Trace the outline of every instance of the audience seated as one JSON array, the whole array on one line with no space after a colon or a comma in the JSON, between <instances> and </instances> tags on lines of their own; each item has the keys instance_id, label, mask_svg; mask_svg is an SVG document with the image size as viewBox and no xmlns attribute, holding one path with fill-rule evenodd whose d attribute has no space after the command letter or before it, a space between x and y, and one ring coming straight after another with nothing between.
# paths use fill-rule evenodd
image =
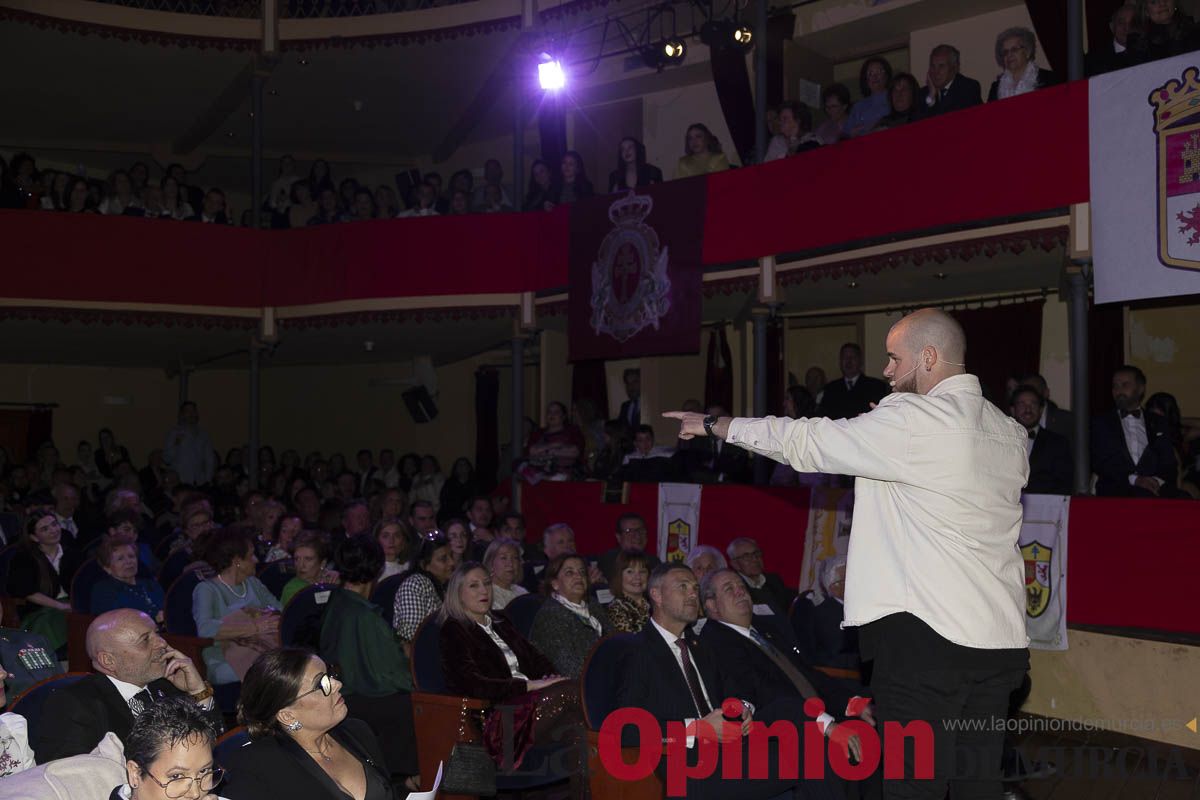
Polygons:
<instances>
[{"instance_id":1,"label":"audience seated","mask_svg":"<svg viewBox=\"0 0 1200 800\"><path fill-rule=\"evenodd\" d=\"M831 485L835 480L834 476L817 473L798 473L786 463L774 463L769 485L778 486L794 486L801 485L813 487ZM783 416L794 419L817 416L817 404L811 392L804 386L795 385L788 388L784 395ZM822 372L820 384L823 389L824 384Z\"/></svg>"},{"instance_id":2,"label":"audience seated","mask_svg":"<svg viewBox=\"0 0 1200 800\"><path fill-rule=\"evenodd\" d=\"M842 374L840 378L826 383L817 414L834 419L853 418L870 410L871 403L876 403L891 391L884 381L862 374L863 356L861 347L857 343L849 342L841 346L839 353L839 367Z\"/></svg>"},{"instance_id":3,"label":"audience seated","mask_svg":"<svg viewBox=\"0 0 1200 800\"><path fill-rule=\"evenodd\" d=\"M224 761L229 774L220 792L230 800L260 800L267 797L285 797L291 800L346 800L347 796L369 800L393 800L398 796L385 767L387 760L374 733L366 723L348 716L348 707L341 695L342 684L323 660L303 649L285 648L262 654L245 675L238 715L250 734L250 743L231 752Z\"/></svg>"},{"instance_id":4,"label":"audience seated","mask_svg":"<svg viewBox=\"0 0 1200 800\"><path fill-rule=\"evenodd\" d=\"M373 537L382 550L384 560L377 580L382 580L393 575L398 575L408 571L411 567L412 559L413 537L406 524L397 516L386 515L375 524L373 531Z\"/></svg>"},{"instance_id":5,"label":"audience seated","mask_svg":"<svg viewBox=\"0 0 1200 800\"><path fill-rule=\"evenodd\" d=\"M18 608L23 629L44 637L56 651L64 652L67 639L66 615L71 609L68 596L70 581L83 559L78 552L63 545L61 528L52 509L45 507L31 510L27 517L24 537L18 544L8 566L5 594L24 601Z\"/></svg>"},{"instance_id":6,"label":"audience seated","mask_svg":"<svg viewBox=\"0 0 1200 800\"><path fill-rule=\"evenodd\" d=\"M104 537L97 551L97 561L108 575L92 587L89 608L91 613L98 614L121 608L131 608L145 613L157 622L162 623L165 591L153 578L138 577L137 539L127 533L113 533Z\"/></svg>"},{"instance_id":7,"label":"audience seated","mask_svg":"<svg viewBox=\"0 0 1200 800\"><path fill-rule=\"evenodd\" d=\"M200 582L193 591L193 615L199 636L214 639L214 644L203 651L207 674L214 685L234 684L240 679L256 655L279 645L278 633L280 601L255 577L257 563L252 532L245 528L233 527L212 532L206 541L203 557L215 573L215 577Z\"/></svg>"},{"instance_id":8,"label":"audience seated","mask_svg":"<svg viewBox=\"0 0 1200 800\"><path fill-rule=\"evenodd\" d=\"M30 746L26 720L21 715L10 712L0 712L0 779L32 767L36 764L34 752ZM3 663L0 663L0 709L7 707L10 701L4 684L13 676L6 669Z\"/></svg>"},{"instance_id":9,"label":"audience seated","mask_svg":"<svg viewBox=\"0 0 1200 800\"><path fill-rule=\"evenodd\" d=\"M583 158L578 152L570 150L563 154L560 164L560 169L558 177L552 188L551 201L554 205L567 204L591 197L595 194L593 186L586 174Z\"/></svg>"},{"instance_id":10,"label":"audience seated","mask_svg":"<svg viewBox=\"0 0 1200 800\"><path fill-rule=\"evenodd\" d=\"M783 105L778 111L779 133L770 138L764 161L778 160L820 146L821 142L811 131L812 127L811 113L803 103L796 102Z\"/></svg>"},{"instance_id":11,"label":"audience seated","mask_svg":"<svg viewBox=\"0 0 1200 800\"><path fill-rule=\"evenodd\" d=\"M786 616L796 593L786 587L781 578L777 574L765 572L763 553L754 539L747 537L738 537L728 544L726 552L731 567L745 582L754 605L754 613L761 615L772 613L781 616Z\"/></svg>"},{"instance_id":12,"label":"audience seated","mask_svg":"<svg viewBox=\"0 0 1200 800\"><path fill-rule=\"evenodd\" d=\"M1112 38L1091 44L1085 59L1085 72L1089 77L1113 71L1127 65L1130 57L1128 50L1128 38L1133 29L1138 10L1135 2L1126 2L1115 9L1110 17L1109 26Z\"/></svg>"},{"instance_id":13,"label":"audience seated","mask_svg":"<svg viewBox=\"0 0 1200 800\"><path fill-rule=\"evenodd\" d=\"M223 779L224 769L214 761L213 746L221 730L220 724L187 699L164 699L147 706L138 716L123 744L126 763L126 783L113 789L109 800L165 800L169 798L194 797L213 798L212 791Z\"/></svg>"},{"instance_id":14,"label":"audience seated","mask_svg":"<svg viewBox=\"0 0 1200 800\"><path fill-rule=\"evenodd\" d=\"M996 64L1003 70L989 89L988 102L1010 98L1059 83L1060 79L1052 72L1038 67L1034 60L1036 56L1036 38L1033 32L1023 26L1003 30L996 38L995 51Z\"/></svg>"},{"instance_id":15,"label":"audience seated","mask_svg":"<svg viewBox=\"0 0 1200 800\"><path fill-rule=\"evenodd\" d=\"M890 112L890 106L888 89L893 73L890 63L883 57L875 56L865 60L860 69L859 83L862 99L854 103L847 124L847 133L852 137L864 135L874 130L880 120Z\"/></svg>"},{"instance_id":16,"label":"audience seated","mask_svg":"<svg viewBox=\"0 0 1200 800\"><path fill-rule=\"evenodd\" d=\"M616 546L595 558L600 580L607 580L607 576L613 574L618 555L624 550L635 550L644 552L647 542L647 532L645 520L638 514L628 513L620 516L616 523ZM659 559L654 554L646 554L651 568L659 564Z\"/></svg>"},{"instance_id":17,"label":"audience seated","mask_svg":"<svg viewBox=\"0 0 1200 800\"><path fill-rule=\"evenodd\" d=\"M529 592L539 592L541 585L541 577L549 561L562 554L576 552L574 531L565 523L553 523L543 530L541 552L532 551L524 553L522 586ZM594 580L603 578L597 566L594 574L589 564L589 575Z\"/></svg>"},{"instance_id":18,"label":"audience seated","mask_svg":"<svg viewBox=\"0 0 1200 800\"><path fill-rule=\"evenodd\" d=\"M908 73L902 72L897 74L890 80L888 93L889 103L889 111L876 125L876 130L898 127L923 118L927 113L923 105L918 102L919 85L915 77Z\"/></svg>"},{"instance_id":19,"label":"audience seated","mask_svg":"<svg viewBox=\"0 0 1200 800\"><path fill-rule=\"evenodd\" d=\"M605 609L616 632L636 633L644 627L649 617L649 605L645 595L650 570L649 559L642 550L623 550L617 555L612 574L607 577L613 600Z\"/></svg>"},{"instance_id":20,"label":"audience seated","mask_svg":"<svg viewBox=\"0 0 1200 800\"><path fill-rule=\"evenodd\" d=\"M1097 496L1188 498L1187 494L1178 488L1178 460L1164 419L1161 415L1144 413L1142 405L1146 389L1145 374L1136 366L1124 365L1116 370L1112 378L1112 395L1116 408L1094 416L1091 427L1091 447L1092 469L1097 476L1096 491Z\"/></svg>"},{"instance_id":21,"label":"audience seated","mask_svg":"<svg viewBox=\"0 0 1200 800\"><path fill-rule=\"evenodd\" d=\"M531 167L526 195L522 204L522 211L531 211L548 210L553 207L554 187L554 178L549 166L546 162L540 159L535 159Z\"/></svg>"},{"instance_id":22,"label":"audience seated","mask_svg":"<svg viewBox=\"0 0 1200 800\"><path fill-rule=\"evenodd\" d=\"M128 738L135 719L148 707L158 702L175 698L192 701L220 729L223 721L213 698L213 688L201 678L194 664L184 655L167 644L157 632L154 622L146 614L130 609L121 609L99 615L87 628L86 648L94 673L53 691L46 700L42 716L54 724L41 726L33 732L33 743L38 763L90 752L108 731L114 732L123 742Z\"/></svg>"},{"instance_id":23,"label":"audience seated","mask_svg":"<svg viewBox=\"0 0 1200 800\"><path fill-rule=\"evenodd\" d=\"M675 449L665 446L656 446L653 428L648 425L638 425L634 434L634 450L625 456L620 476L624 481L635 482L660 482L677 480L680 465L675 459Z\"/></svg>"},{"instance_id":24,"label":"audience seated","mask_svg":"<svg viewBox=\"0 0 1200 800\"><path fill-rule=\"evenodd\" d=\"M685 150L677 165L675 175L676 179L728 170L731 166L722 150L720 142L707 126L701 123L693 123L687 130L685 137Z\"/></svg>"},{"instance_id":25,"label":"audience seated","mask_svg":"<svg viewBox=\"0 0 1200 800\"><path fill-rule=\"evenodd\" d=\"M930 116L965 109L982 103L981 87L979 82L960 73L960 51L947 43L934 47L930 54L927 84L924 90L924 104Z\"/></svg>"},{"instance_id":26,"label":"audience seated","mask_svg":"<svg viewBox=\"0 0 1200 800\"><path fill-rule=\"evenodd\" d=\"M482 562L484 568L490 575L493 600L493 608L499 610L507 606L510 601L517 596L530 593L518 582L523 574L522 556L521 547L515 539L503 537L494 539L487 547Z\"/></svg>"},{"instance_id":27,"label":"audience seated","mask_svg":"<svg viewBox=\"0 0 1200 800\"><path fill-rule=\"evenodd\" d=\"M798 610L793 616L793 629L804 653L813 665L838 671L844 681L857 688L862 667L858 643L858 630L854 627L843 628L844 612L843 603L847 562L845 555L836 555L821 561L818 575L820 591L798 601L810 607Z\"/></svg>"},{"instance_id":28,"label":"audience seated","mask_svg":"<svg viewBox=\"0 0 1200 800\"><path fill-rule=\"evenodd\" d=\"M324 612L320 636L320 653L327 662L338 665L343 697L351 715L369 724L379 741L392 774L412 776L417 774L415 735L410 696L413 685L407 657L391 630L369 598L383 563L383 551L369 534L358 534L345 539L336 549L335 562L342 586L331 595Z\"/></svg>"},{"instance_id":29,"label":"audience seated","mask_svg":"<svg viewBox=\"0 0 1200 800\"><path fill-rule=\"evenodd\" d=\"M530 635L532 643L554 663L557 673L572 678L578 678L589 650L595 642L612 631L612 626L602 606L589 598L588 565L580 555L567 554L558 556L547 565L543 580L543 591L550 599L542 605L536 614Z\"/></svg>"},{"instance_id":30,"label":"audience seated","mask_svg":"<svg viewBox=\"0 0 1200 800\"><path fill-rule=\"evenodd\" d=\"M1040 427L1050 430L1066 438L1073 451L1075 436L1075 418L1072 412L1061 408L1051 399L1048 385L1044 377L1036 373L1029 373L1018 379L1018 385L1028 385L1037 389L1044 402L1042 416L1039 422Z\"/></svg>"},{"instance_id":31,"label":"audience seated","mask_svg":"<svg viewBox=\"0 0 1200 800\"><path fill-rule=\"evenodd\" d=\"M814 130L814 136L823 145L833 145L848 137L847 127L849 120L849 113L851 105L849 90L842 83L834 83L827 86L822 90L821 103L827 119Z\"/></svg>"},{"instance_id":32,"label":"audience seated","mask_svg":"<svg viewBox=\"0 0 1200 800\"><path fill-rule=\"evenodd\" d=\"M285 513L279 517L267 539L270 545L263 559L264 563L270 564L275 562L284 561L292 558L297 537L304 530L304 520L299 513Z\"/></svg>"},{"instance_id":33,"label":"audience seated","mask_svg":"<svg viewBox=\"0 0 1200 800\"><path fill-rule=\"evenodd\" d=\"M448 539L442 535L433 535L422 540L413 567L400 584L395 597L393 612L393 627L399 640L408 648L420 624L432 613L436 612L442 605L446 584L456 565Z\"/></svg>"},{"instance_id":34,"label":"audience seated","mask_svg":"<svg viewBox=\"0 0 1200 800\"><path fill-rule=\"evenodd\" d=\"M578 477L578 470L584 447L584 437L579 428L568 422L568 410L562 402L552 401L546 408L546 426L538 430L530 437L526 452L527 464L523 471L527 478L540 477L549 477L557 479L567 479Z\"/></svg>"},{"instance_id":35,"label":"audience seated","mask_svg":"<svg viewBox=\"0 0 1200 800\"><path fill-rule=\"evenodd\" d=\"M692 569L698 581L702 580L707 575L719 569L728 569L728 564L724 555L714 547L707 545L697 545L691 549L685 560L685 564Z\"/></svg>"},{"instance_id":36,"label":"audience seated","mask_svg":"<svg viewBox=\"0 0 1200 800\"><path fill-rule=\"evenodd\" d=\"M329 554L329 537L322 531L305 531L297 537L293 550L293 563L296 573L285 585L281 593L280 602L284 607L297 592L312 584L321 582L332 583L337 581L336 574L328 570Z\"/></svg>"},{"instance_id":37,"label":"audience seated","mask_svg":"<svg viewBox=\"0 0 1200 800\"><path fill-rule=\"evenodd\" d=\"M688 481L698 483L744 483L750 480L752 460L751 456L745 449L730 445L718 437L705 437L688 440L680 449L680 456ZM704 410L707 415L717 417L730 415L726 409L718 405L713 405Z\"/></svg>"},{"instance_id":38,"label":"audience seated","mask_svg":"<svg viewBox=\"0 0 1200 800\"><path fill-rule=\"evenodd\" d=\"M638 139L631 137L624 137L619 143L617 150L616 168L609 174L608 189L609 194L635 189L639 189L663 182L663 174L660 168L648 163L644 144Z\"/></svg>"},{"instance_id":39,"label":"audience seated","mask_svg":"<svg viewBox=\"0 0 1200 800\"><path fill-rule=\"evenodd\" d=\"M1028 384L1017 387L1012 396L1010 414L1028 430L1027 454L1029 465L1029 479L1024 490L1030 493L1069 495L1073 493L1074 481L1074 457L1067 439L1051 430L1040 427L1045 402L1037 388Z\"/></svg>"}]
</instances>

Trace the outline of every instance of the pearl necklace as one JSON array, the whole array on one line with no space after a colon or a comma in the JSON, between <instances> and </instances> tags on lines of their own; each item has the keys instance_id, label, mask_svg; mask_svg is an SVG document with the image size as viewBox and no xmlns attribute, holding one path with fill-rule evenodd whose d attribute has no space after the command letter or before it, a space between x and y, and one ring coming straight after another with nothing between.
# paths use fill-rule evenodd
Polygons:
<instances>
[{"instance_id":1,"label":"pearl necklace","mask_svg":"<svg viewBox=\"0 0 1200 800\"><path fill-rule=\"evenodd\" d=\"M244 584L243 583L241 595L218 574L217 577L218 581L222 584L238 599L243 599L247 596L248 590L248 585Z\"/></svg>"}]
</instances>

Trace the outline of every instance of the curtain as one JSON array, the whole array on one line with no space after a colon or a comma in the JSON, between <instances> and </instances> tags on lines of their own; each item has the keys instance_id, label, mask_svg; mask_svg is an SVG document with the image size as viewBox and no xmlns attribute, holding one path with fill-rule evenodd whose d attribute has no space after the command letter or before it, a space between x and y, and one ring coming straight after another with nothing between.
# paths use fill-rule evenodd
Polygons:
<instances>
[{"instance_id":1,"label":"curtain","mask_svg":"<svg viewBox=\"0 0 1200 800\"><path fill-rule=\"evenodd\" d=\"M966 370L979 378L985 396L1007 413L1006 382L1010 375L1040 371L1043 300L1036 301L950 312L965 330L967 345Z\"/></svg>"},{"instance_id":2,"label":"curtain","mask_svg":"<svg viewBox=\"0 0 1200 800\"><path fill-rule=\"evenodd\" d=\"M1090 413L1094 414L1112 408L1111 378L1116 369L1125 363L1124 332L1124 308L1120 303L1097 305L1089 299L1088 336L1089 373L1088 373Z\"/></svg>"},{"instance_id":3,"label":"curtain","mask_svg":"<svg viewBox=\"0 0 1200 800\"><path fill-rule=\"evenodd\" d=\"M572 404L578 404L581 400L589 403L594 407L595 419L603 421L609 419L607 380L604 359L592 359L575 362L573 366L571 394Z\"/></svg>"},{"instance_id":4,"label":"curtain","mask_svg":"<svg viewBox=\"0 0 1200 800\"><path fill-rule=\"evenodd\" d=\"M711 328L707 352L705 384L704 405L705 409L719 404L728 413L733 413L733 379L731 350L727 340L725 323L721 323Z\"/></svg>"},{"instance_id":5,"label":"curtain","mask_svg":"<svg viewBox=\"0 0 1200 800\"><path fill-rule=\"evenodd\" d=\"M1057 72L1061 78L1066 79L1068 68L1067 35L1067 3L1062 0L1024 0L1033 23L1038 42L1038 46L1051 70Z\"/></svg>"},{"instance_id":6,"label":"curtain","mask_svg":"<svg viewBox=\"0 0 1200 800\"><path fill-rule=\"evenodd\" d=\"M714 83L725 121L733 141L721 144L731 162L736 160L730 150L735 150L738 158L743 165L755 162L756 131L755 111L751 88L750 78L745 56L734 48L722 47L710 50L710 60Z\"/></svg>"},{"instance_id":7,"label":"curtain","mask_svg":"<svg viewBox=\"0 0 1200 800\"><path fill-rule=\"evenodd\" d=\"M779 318L773 318L768 321L766 350L767 362L767 387L766 410L769 415L781 416L783 412L783 398L786 387L787 374L784 349L784 321Z\"/></svg>"},{"instance_id":8,"label":"curtain","mask_svg":"<svg viewBox=\"0 0 1200 800\"><path fill-rule=\"evenodd\" d=\"M767 20L767 103L769 108L781 105L784 99L784 43L793 38L795 27L795 14L789 12L773 14Z\"/></svg>"},{"instance_id":9,"label":"curtain","mask_svg":"<svg viewBox=\"0 0 1200 800\"><path fill-rule=\"evenodd\" d=\"M481 491L491 491L496 485L499 462L498 417L499 377L497 370L491 367L482 367L476 370L475 377L476 447L475 459L476 475ZM519 431L514 435L520 435Z\"/></svg>"}]
</instances>

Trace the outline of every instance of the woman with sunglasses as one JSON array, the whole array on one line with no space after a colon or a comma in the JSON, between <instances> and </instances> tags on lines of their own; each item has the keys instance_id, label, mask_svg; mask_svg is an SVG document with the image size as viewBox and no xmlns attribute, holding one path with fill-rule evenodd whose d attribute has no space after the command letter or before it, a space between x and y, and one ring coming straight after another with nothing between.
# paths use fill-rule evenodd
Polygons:
<instances>
[{"instance_id":1,"label":"woman with sunglasses","mask_svg":"<svg viewBox=\"0 0 1200 800\"><path fill-rule=\"evenodd\" d=\"M347 716L347 707L341 695L342 684L321 658L299 648L285 648L262 654L245 676L239 706L239 721L247 726L251 743L234 751L227 759L228 781L222 792L231 800L258 800L274 797L302 800L390 800L396 798L377 739L365 723Z\"/></svg>"},{"instance_id":2,"label":"woman with sunglasses","mask_svg":"<svg viewBox=\"0 0 1200 800\"><path fill-rule=\"evenodd\" d=\"M160 800L182 798L206 800L221 800L212 792L222 779L224 770L213 762L213 745L218 733L217 723L195 703L181 699L164 699L148 705L138 716L124 744L124 754L126 761L127 783L113 789L109 800Z\"/></svg>"}]
</instances>

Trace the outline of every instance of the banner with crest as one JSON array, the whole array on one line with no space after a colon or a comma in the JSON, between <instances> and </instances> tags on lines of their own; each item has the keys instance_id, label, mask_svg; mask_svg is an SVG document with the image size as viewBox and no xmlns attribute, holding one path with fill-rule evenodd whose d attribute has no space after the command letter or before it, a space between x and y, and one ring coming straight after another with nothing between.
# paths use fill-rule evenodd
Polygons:
<instances>
[{"instance_id":1,"label":"banner with crest","mask_svg":"<svg viewBox=\"0 0 1200 800\"><path fill-rule=\"evenodd\" d=\"M570 208L568 308L569 360L632 358L657 355L698 353L700 348L702 256L706 184L703 179L675 181L617 195L580 200Z\"/></svg>"},{"instance_id":2,"label":"banner with crest","mask_svg":"<svg viewBox=\"0 0 1200 800\"><path fill-rule=\"evenodd\" d=\"M1018 543L1025 569L1026 626L1032 649L1067 650L1067 567L1068 529L1070 498L1065 496L1026 494L1022 496L1023 520Z\"/></svg>"},{"instance_id":3,"label":"banner with crest","mask_svg":"<svg viewBox=\"0 0 1200 800\"><path fill-rule=\"evenodd\" d=\"M1092 238L1096 302L1103 303L1200 293L1200 53L1192 53L1098 76L1089 80L1089 120Z\"/></svg>"}]
</instances>

